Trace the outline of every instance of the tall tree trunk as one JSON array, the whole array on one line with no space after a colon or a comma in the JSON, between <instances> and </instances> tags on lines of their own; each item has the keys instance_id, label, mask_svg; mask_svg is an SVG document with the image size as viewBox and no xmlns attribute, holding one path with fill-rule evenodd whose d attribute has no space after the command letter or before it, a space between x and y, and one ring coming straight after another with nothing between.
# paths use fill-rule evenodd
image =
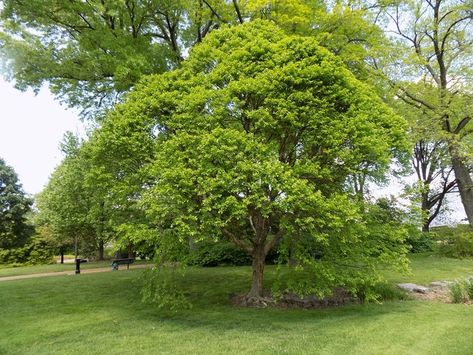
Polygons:
<instances>
[{"instance_id":1,"label":"tall tree trunk","mask_svg":"<svg viewBox=\"0 0 473 355\"><path fill-rule=\"evenodd\" d=\"M463 205L469 223L473 228L473 182L468 168L455 151L456 150L452 147L449 148L451 157L452 165L455 175L457 181L457 185L460 193L461 201Z\"/></svg>"},{"instance_id":2,"label":"tall tree trunk","mask_svg":"<svg viewBox=\"0 0 473 355\"><path fill-rule=\"evenodd\" d=\"M428 205L428 195L430 190L430 186L428 189L427 187L427 191L423 190L421 194L421 209L423 221L422 230L424 232L429 232L430 228L430 224L431 222L429 216L430 218L430 211Z\"/></svg>"},{"instance_id":3,"label":"tall tree trunk","mask_svg":"<svg viewBox=\"0 0 473 355\"><path fill-rule=\"evenodd\" d=\"M63 264L64 264L64 249L62 246L60 249L60 257L61 255L60 263Z\"/></svg>"},{"instance_id":4,"label":"tall tree trunk","mask_svg":"<svg viewBox=\"0 0 473 355\"><path fill-rule=\"evenodd\" d=\"M430 230L430 222L427 218L427 220L424 220L422 227L422 232L428 233Z\"/></svg>"},{"instance_id":5,"label":"tall tree trunk","mask_svg":"<svg viewBox=\"0 0 473 355\"><path fill-rule=\"evenodd\" d=\"M99 243L99 260L104 260L104 244L103 240L100 240Z\"/></svg>"},{"instance_id":6,"label":"tall tree trunk","mask_svg":"<svg viewBox=\"0 0 473 355\"><path fill-rule=\"evenodd\" d=\"M78 257L78 238L76 235L74 238L74 249L75 259L79 258Z\"/></svg>"},{"instance_id":7,"label":"tall tree trunk","mask_svg":"<svg viewBox=\"0 0 473 355\"><path fill-rule=\"evenodd\" d=\"M259 298L263 297L263 275L266 255L265 254L264 245L254 247L252 254L252 285L250 290L247 295L247 299L255 298Z\"/></svg>"}]
</instances>

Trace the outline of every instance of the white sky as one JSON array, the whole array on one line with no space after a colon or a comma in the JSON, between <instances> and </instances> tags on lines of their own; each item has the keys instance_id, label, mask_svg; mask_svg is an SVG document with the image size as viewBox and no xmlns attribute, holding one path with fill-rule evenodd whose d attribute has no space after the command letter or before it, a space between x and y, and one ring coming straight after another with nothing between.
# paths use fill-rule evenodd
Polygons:
<instances>
[{"instance_id":1,"label":"white sky","mask_svg":"<svg viewBox=\"0 0 473 355\"><path fill-rule=\"evenodd\" d=\"M17 174L25 192L32 194L40 192L48 180L50 175L54 169L63 158L58 146L62 140L64 133L69 130L75 133L83 131L83 125L74 111L67 110L54 100L48 90L44 89L36 96L31 91L21 92L13 88L13 84L6 82L0 76L0 157L4 159L9 166L13 167Z\"/></svg>"}]
</instances>

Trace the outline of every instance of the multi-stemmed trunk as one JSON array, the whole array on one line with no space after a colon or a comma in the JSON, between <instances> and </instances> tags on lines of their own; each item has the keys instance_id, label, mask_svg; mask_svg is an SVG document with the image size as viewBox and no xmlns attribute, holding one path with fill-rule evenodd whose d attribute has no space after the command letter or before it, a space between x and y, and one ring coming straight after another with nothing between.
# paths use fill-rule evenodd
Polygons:
<instances>
[{"instance_id":1,"label":"multi-stemmed trunk","mask_svg":"<svg viewBox=\"0 0 473 355\"><path fill-rule=\"evenodd\" d=\"M263 216L257 211L253 210L249 218L249 225L254 233L243 238L230 229L223 229L223 233L231 241L251 256L252 260L252 278L251 289L243 298L244 303L250 306L263 307L267 305L267 299L264 292L263 276L266 256L281 240L283 233L276 225L270 223L275 220L274 216Z\"/></svg>"},{"instance_id":2,"label":"multi-stemmed trunk","mask_svg":"<svg viewBox=\"0 0 473 355\"><path fill-rule=\"evenodd\" d=\"M264 296L263 291L263 277L265 262L266 255L264 245L260 245L255 247L252 253L252 285L250 290L247 295L247 299L256 299L260 298Z\"/></svg>"}]
</instances>

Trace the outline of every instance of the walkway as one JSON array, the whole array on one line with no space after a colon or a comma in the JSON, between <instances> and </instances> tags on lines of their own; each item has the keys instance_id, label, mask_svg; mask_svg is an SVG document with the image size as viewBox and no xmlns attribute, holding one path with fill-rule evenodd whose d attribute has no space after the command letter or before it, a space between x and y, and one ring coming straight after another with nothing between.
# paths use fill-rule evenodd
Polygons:
<instances>
[{"instance_id":1,"label":"walkway","mask_svg":"<svg viewBox=\"0 0 473 355\"><path fill-rule=\"evenodd\" d=\"M54 276L75 275L75 269L71 270L58 272L40 273L32 274L0 277L0 282L4 281L19 280L24 279L45 277ZM103 272L109 272L113 271L110 266L106 268L84 269L81 270L81 274L89 274ZM149 267L153 264L138 264L130 266L130 270L135 269L139 269ZM124 267L123 267L117 271L128 270Z\"/></svg>"}]
</instances>

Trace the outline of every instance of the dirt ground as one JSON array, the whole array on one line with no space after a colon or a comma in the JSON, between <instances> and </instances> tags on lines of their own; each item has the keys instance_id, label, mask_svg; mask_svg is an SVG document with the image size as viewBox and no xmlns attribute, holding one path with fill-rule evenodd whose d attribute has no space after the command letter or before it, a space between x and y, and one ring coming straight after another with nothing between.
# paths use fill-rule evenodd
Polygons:
<instances>
[{"instance_id":1,"label":"dirt ground","mask_svg":"<svg viewBox=\"0 0 473 355\"><path fill-rule=\"evenodd\" d=\"M410 294L414 299L428 301L434 301L444 303L451 303L451 300L449 290L445 288L432 288L426 293L417 293L417 292Z\"/></svg>"}]
</instances>

